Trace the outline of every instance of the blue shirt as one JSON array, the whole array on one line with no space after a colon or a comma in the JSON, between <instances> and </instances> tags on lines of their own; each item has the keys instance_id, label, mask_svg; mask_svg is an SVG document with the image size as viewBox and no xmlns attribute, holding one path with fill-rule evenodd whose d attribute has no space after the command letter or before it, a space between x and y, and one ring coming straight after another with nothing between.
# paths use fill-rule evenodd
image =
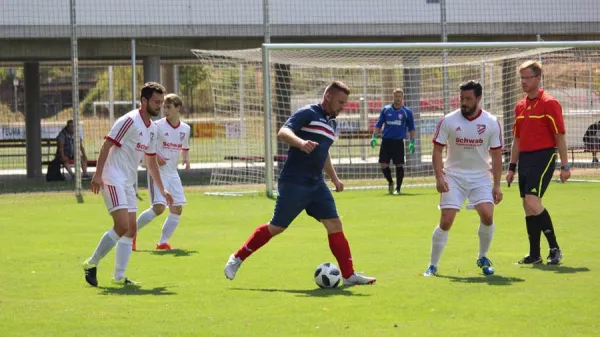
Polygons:
<instances>
[{"instance_id":1,"label":"blue shirt","mask_svg":"<svg viewBox=\"0 0 600 337\"><path fill-rule=\"evenodd\" d=\"M413 114L411 110L405 106L403 106L397 110L394 109L393 104L390 104L383 107L375 127L381 129L384 124L385 124L382 135L382 139L405 139L407 130L411 131L415 130Z\"/></svg>"},{"instance_id":2,"label":"blue shirt","mask_svg":"<svg viewBox=\"0 0 600 337\"><path fill-rule=\"evenodd\" d=\"M323 176L322 172L327 158L329 154L329 149L334 142L337 125L335 118L329 117L319 104L314 104L303 107L298 110L285 122L284 127L290 128L299 137L304 140L311 140L319 144L309 155L296 147L290 147L288 151L288 157L284 164L279 178L280 180L297 182L302 183L315 183L323 180Z\"/></svg>"}]
</instances>

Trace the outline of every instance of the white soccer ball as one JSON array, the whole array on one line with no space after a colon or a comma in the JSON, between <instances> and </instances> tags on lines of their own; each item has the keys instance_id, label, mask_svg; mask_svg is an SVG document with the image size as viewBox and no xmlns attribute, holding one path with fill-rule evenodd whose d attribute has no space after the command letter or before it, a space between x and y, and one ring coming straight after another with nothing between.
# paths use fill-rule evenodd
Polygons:
<instances>
[{"instance_id":1,"label":"white soccer ball","mask_svg":"<svg viewBox=\"0 0 600 337\"><path fill-rule=\"evenodd\" d=\"M338 286L341 280L341 272L338 267L334 264L328 262L322 264L318 266L314 274L315 281L317 285L321 288L334 288Z\"/></svg>"}]
</instances>

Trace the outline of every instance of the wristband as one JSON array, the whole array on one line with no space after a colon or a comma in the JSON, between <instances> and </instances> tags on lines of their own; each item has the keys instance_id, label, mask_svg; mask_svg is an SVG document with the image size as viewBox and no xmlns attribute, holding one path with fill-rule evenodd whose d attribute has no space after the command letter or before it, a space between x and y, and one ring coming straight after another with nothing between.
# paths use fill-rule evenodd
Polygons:
<instances>
[{"instance_id":1,"label":"wristband","mask_svg":"<svg viewBox=\"0 0 600 337\"><path fill-rule=\"evenodd\" d=\"M516 171L517 165L516 163L510 163L509 166L508 170L514 172Z\"/></svg>"}]
</instances>

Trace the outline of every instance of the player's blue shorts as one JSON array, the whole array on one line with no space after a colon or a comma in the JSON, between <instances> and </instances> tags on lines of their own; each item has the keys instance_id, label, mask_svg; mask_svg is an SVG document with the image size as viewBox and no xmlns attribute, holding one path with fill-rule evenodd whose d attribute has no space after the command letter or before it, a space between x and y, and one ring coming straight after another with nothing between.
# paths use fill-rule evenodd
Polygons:
<instances>
[{"instance_id":1,"label":"player's blue shorts","mask_svg":"<svg viewBox=\"0 0 600 337\"><path fill-rule=\"evenodd\" d=\"M310 216L318 220L338 218L336 206L331 192L324 181L310 185L294 183L287 181L278 181L278 197L276 201L274 212L270 224L282 228L287 228L296 217L304 210Z\"/></svg>"}]
</instances>

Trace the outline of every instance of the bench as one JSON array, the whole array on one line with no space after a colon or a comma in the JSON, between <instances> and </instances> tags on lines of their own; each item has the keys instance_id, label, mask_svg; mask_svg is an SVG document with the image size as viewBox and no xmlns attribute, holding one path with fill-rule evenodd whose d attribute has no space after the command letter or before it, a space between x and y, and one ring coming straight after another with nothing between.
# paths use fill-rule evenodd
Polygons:
<instances>
[{"instance_id":1,"label":"bench","mask_svg":"<svg viewBox=\"0 0 600 337\"><path fill-rule=\"evenodd\" d=\"M48 161L53 159L58 145L56 138L50 138L46 139L41 139L41 146L43 149L42 154L42 158ZM0 148L26 148L26 140L22 139L5 139L0 141ZM27 155L25 153L17 154L6 154L2 153L4 154L0 154L0 157L24 157Z\"/></svg>"},{"instance_id":2,"label":"bench","mask_svg":"<svg viewBox=\"0 0 600 337\"><path fill-rule=\"evenodd\" d=\"M336 145L340 148L345 148L351 165L352 163L352 159L351 148L355 147L364 148L370 148L370 142L364 143L361 141L367 140L371 140L374 131L368 130L342 130L337 134L337 139L343 139L349 141L345 144ZM353 144L353 140L358 140L357 144ZM338 153L339 158L340 157Z\"/></svg>"}]
</instances>

